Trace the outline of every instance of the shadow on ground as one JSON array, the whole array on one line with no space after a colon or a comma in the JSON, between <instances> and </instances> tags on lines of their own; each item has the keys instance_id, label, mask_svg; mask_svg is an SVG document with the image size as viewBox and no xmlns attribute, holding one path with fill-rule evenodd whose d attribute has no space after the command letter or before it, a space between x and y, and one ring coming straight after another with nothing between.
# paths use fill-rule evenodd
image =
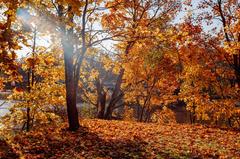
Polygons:
<instances>
[{"instance_id":1,"label":"shadow on ground","mask_svg":"<svg viewBox=\"0 0 240 159\"><path fill-rule=\"evenodd\" d=\"M16 141L20 144L23 149L19 150L28 157L25 158L87 158L91 159L94 158L106 158L119 159L142 158L148 158L149 154L145 149L147 143L143 141L139 138L136 138L132 140L125 140L103 139L96 134L91 132L85 127L81 127L78 132L70 132L66 130L63 130L59 133L61 137L56 138L51 135L45 134L41 136L35 135L30 135L26 136L22 139L16 138Z\"/></svg>"},{"instance_id":2,"label":"shadow on ground","mask_svg":"<svg viewBox=\"0 0 240 159\"><path fill-rule=\"evenodd\" d=\"M15 159L20 157L14 152L14 150L6 143L8 142L2 141L4 140L0 140L0 158L3 159Z\"/></svg>"}]
</instances>

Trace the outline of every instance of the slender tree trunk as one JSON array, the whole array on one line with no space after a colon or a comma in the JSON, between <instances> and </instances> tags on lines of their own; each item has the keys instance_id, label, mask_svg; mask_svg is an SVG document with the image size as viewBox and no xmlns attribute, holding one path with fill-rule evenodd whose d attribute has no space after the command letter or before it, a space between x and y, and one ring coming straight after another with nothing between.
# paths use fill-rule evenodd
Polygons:
<instances>
[{"instance_id":1,"label":"slender tree trunk","mask_svg":"<svg viewBox=\"0 0 240 159\"><path fill-rule=\"evenodd\" d=\"M104 119L105 105L100 104L99 107L99 109L97 114L97 118L102 119Z\"/></svg>"},{"instance_id":2,"label":"slender tree trunk","mask_svg":"<svg viewBox=\"0 0 240 159\"><path fill-rule=\"evenodd\" d=\"M190 121L192 125L193 123L193 119L192 112L190 112Z\"/></svg>"},{"instance_id":3,"label":"slender tree trunk","mask_svg":"<svg viewBox=\"0 0 240 159\"><path fill-rule=\"evenodd\" d=\"M230 127L232 127L231 120L231 118L228 118L228 123Z\"/></svg>"},{"instance_id":4,"label":"slender tree trunk","mask_svg":"<svg viewBox=\"0 0 240 159\"><path fill-rule=\"evenodd\" d=\"M35 82L35 56L36 46L37 30L35 27L34 29L33 42L32 51L33 65L31 66L30 67L28 71L28 93L31 93L31 86L32 88ZM28 103L27 110L26 114L27 112L26 126L26 130L29 131L30 129L30 121L32 120L31 117L30 113L31 109L29 106L29 100ZM32 124L33 126L33 121ZM24 124L25 126L25 123Z\"/></svg>"},{"instance_id":5,"label":"slender tree trunk","mask_svg":"<svg viewBox=\"0 0 240 159\"><path fill-rule=\"evenodd\" d=\"M121 68L117 79L113 93L111 97L111 99L107 108L106 112L104 116L106 116L103 118L107 119L111 119L114 108L118 102L122 99L121 92L121 86L125 70L123 69L125 68ZM135 41L131 41L131 43L130 41L126 47L125 51L125 55L128 55L131 49L134 45L137 42Z\"/></svg>"},{"instance_id":6,"label":"slender tree trunk","mask_svg":"<svg viewBox=\"0 0 240 159\"><path fill-rule=\"evenodd\" d=\"M145 122L149 122L151 118L152 112L148 106L147 112L146 110L146 115L144 123Z\"/></svg>"},{"instance_id":7,"label":"slender tree trunk","mask_svg":"<svg viewBox=\"0 0 240 159\"><path fill-rule=\"evenodd\" d=\"M238 54L233 55L234 66L236 78L236 82L239 88L240 88L240 53ZM240 38L239 41L240 43Z\"/></svg>"},{"instance_id":8,"label":"slender tree trunk","mask_svg":"<svg viewBox=\"0 0 240 159\"><path fill-rule=\"evenodd\" d=\"M112 119L113 108L114 107L109 105L107 108L105 115L105 117L103 118L108 119Z\"/></svg>"},{"instance_id":9,"label":"slender tree trunk","mask_svg":"<svg viewBox=\"0 0 240 159\"><path fill-rule=\"evenodd\" d=\"M96 81L97 95L97 118L102 119L104 119L105 108L106 104L106 92L104 92L103 87L103 85L100 80L99 77L98 77Z\"/></svg>"},{"instance_id":10,"label":"slender tree trunk","mask_svg":"<svg viewBox=\"0 0 240 159\"><path fill-rule=\"evenodd\" d=\"M107 108L105 115L105 119L111 119L113 110L116 104L121 98L119 98L119 96L121 92L120 93L121 89L122 79L124 74L124 70L123 68L121 69L116 82L114 90L112 94L111 99Z\"/></svg>"},{"instance_id":11,"label":"slender tree trunk","mask_svg":"<svg viewBox=\"0 0 240 159\"><path fill-rule=\"evenodd\" d=\"M144 113L145 109L145 107L144 105L141 109L140 117L139 118L139 122L142 122L143 120Z\"/></svg>"},{"instance_id":12,"label":"slender tree trunk","mask_svg":"<svg viewBox=\"0 0 240 159\"><path fill-rule=\"evenodd\" d=\"M103 92L98 95L99 100L98 98L97 108L98 106L97 118L102 119L104 119L105 108L106 104L106 94L107 93Z\"/></svg>"},{"instance_id":13,"label":"slender tree trunk","mask_svg":"<svg viewBox=\"0 0 240 159\"><path fill-rule=\"evenodd\" d=\"M31 108L27 107L27 117L26 126L26 130L29 131L30 129L30 122L31 118L30 117L30 109Z\"/></svg>"}]
</instances>

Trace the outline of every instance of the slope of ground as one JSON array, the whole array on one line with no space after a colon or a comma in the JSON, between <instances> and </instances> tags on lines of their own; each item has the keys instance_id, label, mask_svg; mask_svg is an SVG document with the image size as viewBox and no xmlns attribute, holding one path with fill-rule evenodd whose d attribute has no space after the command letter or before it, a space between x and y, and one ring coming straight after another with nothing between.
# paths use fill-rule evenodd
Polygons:
<instances>
[{"instance_id":1,"label":"slope of ground","mask_svg":"<svg viewBox=\"0 0 240 159\"><path fill-rule=\"evenodd\" d=\"M37 158L64 158L68 159L81 158L87 158L91 159L96 158L103 158L107 159L113 158L117 159L124 158L194 158L240 158L240 132L223 130L212 128L208 128L198 125L181 125L177 124L167 125L148 124L122 121L87 120L81 120L81 129L76 132L70 132L66 130L67 125L64 124L57 127L50 126L46 126L34 131L16 136L14 140L14 147L20 155L30 159Z\"/></svg>"}]
</instances>

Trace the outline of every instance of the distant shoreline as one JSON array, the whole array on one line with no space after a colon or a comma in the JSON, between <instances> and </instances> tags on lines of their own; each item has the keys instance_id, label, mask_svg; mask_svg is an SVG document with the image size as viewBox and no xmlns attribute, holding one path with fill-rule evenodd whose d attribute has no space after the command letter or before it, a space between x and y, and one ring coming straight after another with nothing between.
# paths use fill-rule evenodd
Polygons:
<instances>
[{"instance_id":1,"label":"distant shoreline","mask_svg":"<svg viewBox=\"0 0 240 159\"><path fill-rule=\"evenodd\" d=\"M6 90L2 91L1 89L0 94L0 99L5 100L6 100L8 96L12 94L12 91L10 90Z\"/></svg>"}]
</instances>

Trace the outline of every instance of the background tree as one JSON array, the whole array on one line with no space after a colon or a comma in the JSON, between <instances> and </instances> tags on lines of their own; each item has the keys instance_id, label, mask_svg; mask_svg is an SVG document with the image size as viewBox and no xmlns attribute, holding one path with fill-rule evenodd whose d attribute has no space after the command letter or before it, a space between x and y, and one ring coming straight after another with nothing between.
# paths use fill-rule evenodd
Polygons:
<instances>
[{"instance_id":1,"label":"background tree","mask_svg":"<svg viewBox=\"0 0 240 159\"><path fill-rule=\"evenodd\" d=\"M110 13L103 17L102 23L105 28L109 28L111 30L111 34L115 35L116 34L121 36L115 37L115 41L116 40L120 41L118 45L118 49L120 50L120 54L118 55L120 58L119 60L120 66L123 62L122 58L127 57L133 48L135 44L143 39L150 38L152 37L151 33L155 32L147 29L156 21L157 17L161 17L162 22L167 22L170 18L172 16L178 11L179 5L178 1L151 1L153 0L145 1L125 1L120 0L118 1L112 1L106 4L107 6L111 6ZM122 98L124 94L121 89L121 85L123 81L123 78L125 70L124 67L120 68L113 92L111 96L110 101L106 109L106 117L104 118L110 119L113 111L117 104ZM153 35L155 35L160 32L156 30L154 31L158 32Z\"/></svg>"},{"instance_id":2,"label":"background tree","mask_svg":"<svg viewBox=\"0 0 240 159\"><path fill-rule=\"evenodd\" d=\"M226 54L217 49L213 44L213 40L206 40L206 35L199 26L194 25L189 21L180 28L184 31L188 32L189 38L188 43L184 42L184 45L181 46L179 50L179 55L183 68L181 73L180 78L182 82L181 84L179 97L183 99L187 103L187 108L191 113L191 122L202 121L207 121L216 124L216 123L223 124L236 125L239 119L237 118L238 110L236 106L237 101L239 101L238 93L238 89L232 86L235 82L232 80L235 76L234 69L231 67L226 59Z\"/></svg>"},{"instance_id":3,"label":"background tree","mask_svg":"<svg viewBox=\"0 0 240 159\"><path fill-rule=\"evenodd\" d=\"M16 2L8 1L7 1L3 0L5 1L0 1L1 5L1 14L2 14L0 18L0 54L0 90L4 87L3 83L21 80L18 75L17 68L18 66L16 62L17 56L15 51L21 49L20 43L26 43L26 39L22 35L21 30L15 28L13 24L16 24L16 15L17 9L20 4L22 4L17 1Z\"/></svg>"},{"instance_id":4,"label":"background tree","mask_svg":"<svg viewBox=\"0 0 240 159\"><path fill-rule=\"evenodd\" d=\"M11 113L5 116L1 122L6 126L5 129L14 128L20 128L29 131L32 127L48 123L56 123L60 121L63 114L58 114L57 110L64 109L65 101L65 97L64 84L60 81L63 81L64 77L63 60L60 55L61 51L53 48L51 51L47 52L45 48L36 47L34 62L32 56L24 58L21 67L26 74L26 76L29 72L29 68L32 68L34 64L34 81L30 78L23 77L23 83L18 83L18 88L14 89L13 93L9 98L17 101L10 110ZM29 82L31 83L29 86Z\"/></svg>"},{"instance_id":5,"label":"background tree","mask_svg":"<svg viewBox=\"0 0 240 159\"><path fill-rule=\"evenodd\" d=\"M89 104L94 105L97 111L96 117L102 119L106 118L105 117L105 113L106 107L108 103L113 89L114 89L114 85L118 72L117 73L119 67L115 61L108 55L104 53L101 51L96 51L95 54L90 55L85 58L84 64L82 68L82 76L80 77L81 97L83 101Z\"/></svg>"},{"instance_id":6,"label":"background tree","mask_svg":"<svg viewBox=\"0 0 240 159\"><path fill-rule=\"evenodd\" d=\"M213 25L217 23L220 24L221 27L214 26L213 29L216 30L217 38L219 42L224 42L227 49L226 51L227 51L230 56L226 56L230 66L235 70L235 72L236 84L240 85L239 80L240 82L240 56L239 47L238 43L240 42L240 38L239 29L237 29L239 26L239 1L235 0L213 0L209 1L204 1L197 6L201 9L203 9L203 13L198 16L202 23L202 21L206 21L208 25ZM219 43L218 47L223 47L222 43Z\"/></svg>"}]
</instances>

